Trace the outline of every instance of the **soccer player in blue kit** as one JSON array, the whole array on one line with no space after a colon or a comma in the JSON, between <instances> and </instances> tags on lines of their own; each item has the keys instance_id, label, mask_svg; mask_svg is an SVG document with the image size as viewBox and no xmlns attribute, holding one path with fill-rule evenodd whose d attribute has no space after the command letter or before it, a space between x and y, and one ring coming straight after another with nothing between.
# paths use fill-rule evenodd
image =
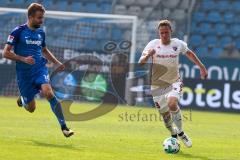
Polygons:
<instances>
[{"instance_id":1,"label":"soccer player in blue kit","mask_svg":"<svg viewBox=\"0 0 240 160\"><path fill-rule=\"evenodd\" d=\"M62 132L65 137L70 137L75 133L67 127L62 110L61 105L56 98L54 94L51 86L49 80L48 70L46 66L47 60L52 62L57 65L59 70L64 70L65 66L60 62L56 58L48 49L45 42L45 33L40 27L43 23L45 11L44 7L40 4L36 3L32 3L28 8L28 19L27 23L19 26L14 29L9 36L3 52L4 57L12 60L16 62L16 67L17 81L20 93L21 96L17 99L18 106L23 107L28 111L32 113L35 110L36 106L34 98L37 93L41 90L42 93L46 98L49 102L53 112L56 116L61 127ZM15 50L12 53L12 47Z\"/></svg>"}]
</instances>

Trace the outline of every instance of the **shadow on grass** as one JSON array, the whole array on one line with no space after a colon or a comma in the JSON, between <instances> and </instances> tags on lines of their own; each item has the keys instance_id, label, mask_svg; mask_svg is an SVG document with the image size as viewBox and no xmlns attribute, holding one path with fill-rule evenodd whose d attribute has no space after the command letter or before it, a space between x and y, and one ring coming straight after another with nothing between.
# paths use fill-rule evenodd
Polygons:
<instances>
[{"instance_id":1,"label":"shadow on grass","mask_svg":"<svg viewBox=\"0 0 240 160\"><path fill-rule=\"evenodd\" d=\"M185 153L181 151L177 154L177 156L187 158L185 159L195 158L193 159L197 158L195 159L208 160L215 160L207 157L202 156L194 155L187 153Z\"/></svg>"},{"instance_id":2,"label":"shadow on grass","mask_svg":"<svg viewBox=\"0 0 240 160\"><path fill-rule=\"evenodd\" d=\"M44 147L59 148L64 149L77 150L79 151L83 149L82 147L77 147L71 144L58 144L43 142L38 141L34 140L31 140L33 144L34 145Z\"/></svg>"}]
</instances>

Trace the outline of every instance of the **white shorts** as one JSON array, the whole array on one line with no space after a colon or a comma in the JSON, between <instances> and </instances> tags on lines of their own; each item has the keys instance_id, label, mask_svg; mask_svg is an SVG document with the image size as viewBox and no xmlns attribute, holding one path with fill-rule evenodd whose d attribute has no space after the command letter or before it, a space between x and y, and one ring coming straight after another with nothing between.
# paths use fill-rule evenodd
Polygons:
<instances>
[{"instance_id":1,"label":"white shorts","mask_svg":"<svg viewBox=\"0 0 240 160\"><path fill-rule=\"evenodd\" d=\"M155 104L155 106L159 111L160 113L164 113L168 111L169 110L167 100L168 102L168 97L176 97L179 101L182 95L182 90L183 84L181 80L180 80L174 83L170 86L166 88L162 89L159 89L159 95L157 96L153 96L153 100Z\"/></svg>"}]
</instances>

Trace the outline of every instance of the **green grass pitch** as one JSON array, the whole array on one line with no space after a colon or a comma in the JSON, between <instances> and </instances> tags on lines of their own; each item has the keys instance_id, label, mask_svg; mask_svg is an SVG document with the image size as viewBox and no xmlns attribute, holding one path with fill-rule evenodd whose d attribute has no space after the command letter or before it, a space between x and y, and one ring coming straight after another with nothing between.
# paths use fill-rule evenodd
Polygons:
<instances>
[{"instance_id":1,"label":"green grass pitch","mask_svg":"<svg viewBox=\"0 0 240 160\"><path fill-rule=\"evenodd\" d=\"M149 116L152 115L157 115L157 111L152 108L128 107L120 106L111 112L93 120L77 122L68 122L68 124L76 133L72 138L65 138L60 131L57 121L51 110L47 101L43 100L37 100L37 110L32 114L27 112L22 108L16 107L16 98L8 98L0 97L0 160L60 160L141 160L220 160L235 160L240 158L240 114L230 114L207 112L191 111L187 110L183 111L184 119L184 126L185 130L193 140L193 147L189 149L184 147L182 143L180 153L172 155L166 154L162 149L162 141L169 136L169 132L165 129L161 120ZM73 103L72 112L77 113L91 110L95 104L85 103Z\"/></svg>"}]
</instances>

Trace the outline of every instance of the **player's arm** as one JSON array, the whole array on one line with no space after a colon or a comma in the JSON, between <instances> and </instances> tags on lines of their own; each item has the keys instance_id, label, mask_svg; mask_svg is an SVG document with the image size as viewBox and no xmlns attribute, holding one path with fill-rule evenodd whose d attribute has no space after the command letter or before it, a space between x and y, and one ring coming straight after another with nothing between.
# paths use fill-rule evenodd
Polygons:
<instances>
[{"instance_id":1,"label":"player's arm","mask_svg":"<svg viewBox=\"0 0 240 160\"><path fill-rule=\"evenodd\" d=\"M194 52L189 49L188 50L186 53L186 55L188 58L189 59L195 64L198 66L199 66L200 70L201 77L202 79L206 79L208 75L207 71L205 67L201 61L199 59Z\"/></svg>"},{"instance_id":2,"label":"player's arm","mask_svg":"<svg viewBox=\"0 0 240 160\"><path fill-rule=\"evenodd\" d=\"M140 58L138 63L141 65L143 65L147 62L149 58L153 56L155 54L155 50L154 49L150 49L146 52L144 52Z\"/></svg>"},{"instance_id":3,"label":"player's arm","mask_svg":"<svg viewBox=\"0 0 240 160\"><path fill-rule=\"evenodd\" d=\"M11 51L13 47L12 45L6 44L3 51L3 57L14 61L20 61L28 64L33 65L35 62L34 58L32 56L28 56L26 57L20 56Z\"/></svg>"},{"instance_id":4,"label":"player's arm","mask_svg":"<svg viewBox=\"0 0 240 160\"><path fill-rule=\"evenodd\" d=\"M44 47L42 50L44 57L51 62L57 65L58 65L60 70L64 70L65 67L64 64L61 63L50 51L50 49L49 51L47 47Z\"/></svg>"}]
</instances>

